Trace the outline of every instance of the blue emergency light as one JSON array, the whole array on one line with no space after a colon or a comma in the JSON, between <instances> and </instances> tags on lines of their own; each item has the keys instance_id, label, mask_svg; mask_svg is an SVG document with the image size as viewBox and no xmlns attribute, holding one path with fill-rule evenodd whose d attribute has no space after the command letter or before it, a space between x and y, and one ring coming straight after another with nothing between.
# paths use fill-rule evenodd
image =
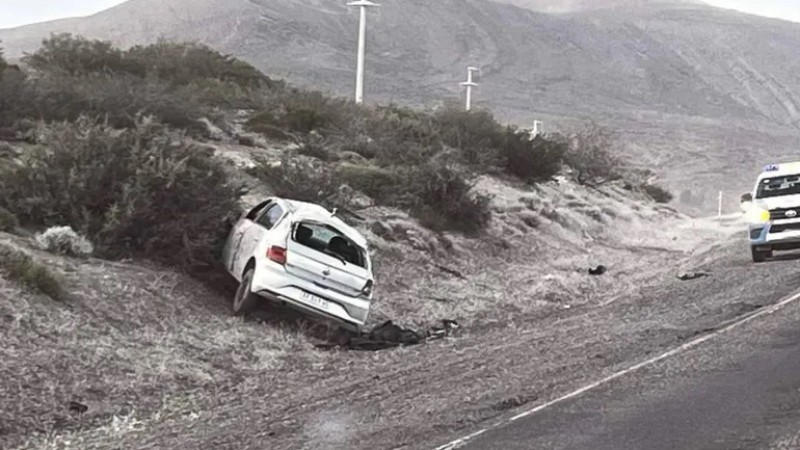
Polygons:
<instances>
[{"instance_id":1,"label":"blue emergency light","mask_svg":"<svg viewBox=\"0 0 800 450\"><path fill-rule=\"evenodd\" d=\"M771 164L766 166L765 165L764 170L765 172L769 172L778 171L779 169L779 165L777 164Z\"/></svg>"}]
</instances>

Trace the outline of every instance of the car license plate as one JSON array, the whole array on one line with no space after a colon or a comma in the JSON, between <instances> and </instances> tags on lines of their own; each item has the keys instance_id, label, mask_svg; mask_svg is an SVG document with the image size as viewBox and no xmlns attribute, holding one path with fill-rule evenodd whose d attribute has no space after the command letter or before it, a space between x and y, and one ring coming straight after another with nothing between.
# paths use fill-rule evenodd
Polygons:
<instances>
[{"instance_id":1,"label":"car license plate","mask_svg":"<svg viewBox=\"0 0 800 450\"><path fill-rule=\"evenodd\" d=\"M302 295L303 300L304 300L310 304L317 307L321 309L327 310L330 306L330 302L307 292L303 292Z\"/></svg>"}]
</instances>

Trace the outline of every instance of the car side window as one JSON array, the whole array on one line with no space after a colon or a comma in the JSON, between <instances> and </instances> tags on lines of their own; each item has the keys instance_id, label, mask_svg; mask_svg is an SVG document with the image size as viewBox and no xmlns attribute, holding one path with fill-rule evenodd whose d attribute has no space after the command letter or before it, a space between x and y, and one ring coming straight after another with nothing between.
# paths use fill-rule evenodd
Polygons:
<instances>
[{"instance_id":1,"label":"car side window","mask_svg":"<svg viewBox=\"0 0 800 450\"><path fill-rule=\"evenodd\" d=\"M246 218L252 221L256 221L256 220L261 214L264 210L273 204L272 200L268 200L259 204L255 207L247 214Z\"/></svg>"},{"instance_id":2,"label":"car side window","mask_svg":"<svg viewBox=\"0 0 800 450\"><path fill-rule=\"evenodd\" d=\"M280 206L276 204L271 206L263 215L257 219L257 223L263 226L268 229L272 229L277 223L283 215L283 210Z\"/></svg>"}]
</instances>

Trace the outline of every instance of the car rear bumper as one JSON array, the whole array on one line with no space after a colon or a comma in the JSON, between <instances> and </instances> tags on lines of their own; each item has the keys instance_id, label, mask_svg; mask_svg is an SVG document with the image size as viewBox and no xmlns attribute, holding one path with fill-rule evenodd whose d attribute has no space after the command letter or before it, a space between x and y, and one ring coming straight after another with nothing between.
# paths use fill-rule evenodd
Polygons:
<instances>
[{"instance_id":1,"label":"car rear bumper","mask_svg":"<svg viewBox=\"0 0 800 450\"><path fill-rule=\"evenodd\" d=\"M372 300L361 298L351 298L323 288L295 277L286 273L282 267L274 267L269 266L256 269L252 285L252 291L262 297L285 304L322 319L332 320L353 331L361 331L367 320ZM311 298L306 294L311 294Z\"/></svg>"}]
</instances>

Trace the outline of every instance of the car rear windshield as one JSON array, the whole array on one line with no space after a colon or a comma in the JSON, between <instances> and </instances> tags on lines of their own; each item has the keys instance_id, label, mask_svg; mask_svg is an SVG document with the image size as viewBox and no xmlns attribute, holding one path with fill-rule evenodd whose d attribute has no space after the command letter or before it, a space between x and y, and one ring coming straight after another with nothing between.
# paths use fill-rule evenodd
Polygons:
<instances>
[{"instance_id":1,"label":"car rear windshield","mask_svg":"<svg viewBox=\"0 0 800 450\"><path fill-rule=\"evenodd\" d=\"M363 249L362 249L341 233L331 226L313 223L304 222L297 225L294 235L294 240L303 245L341 260L346 263L366 268L366 255Z\"/></svg>"},{"instance_id":2,"label":"car rear windshield","mask_svg":"<svg viewBox=\"0 0 800 450\"><path fill-rule=\"evenodd\" d=\"M765 198L789 195L800 194L800 175L789 175L783 176L762 179L757 188L756 198Z\"/></svg>"}]
</instances>

